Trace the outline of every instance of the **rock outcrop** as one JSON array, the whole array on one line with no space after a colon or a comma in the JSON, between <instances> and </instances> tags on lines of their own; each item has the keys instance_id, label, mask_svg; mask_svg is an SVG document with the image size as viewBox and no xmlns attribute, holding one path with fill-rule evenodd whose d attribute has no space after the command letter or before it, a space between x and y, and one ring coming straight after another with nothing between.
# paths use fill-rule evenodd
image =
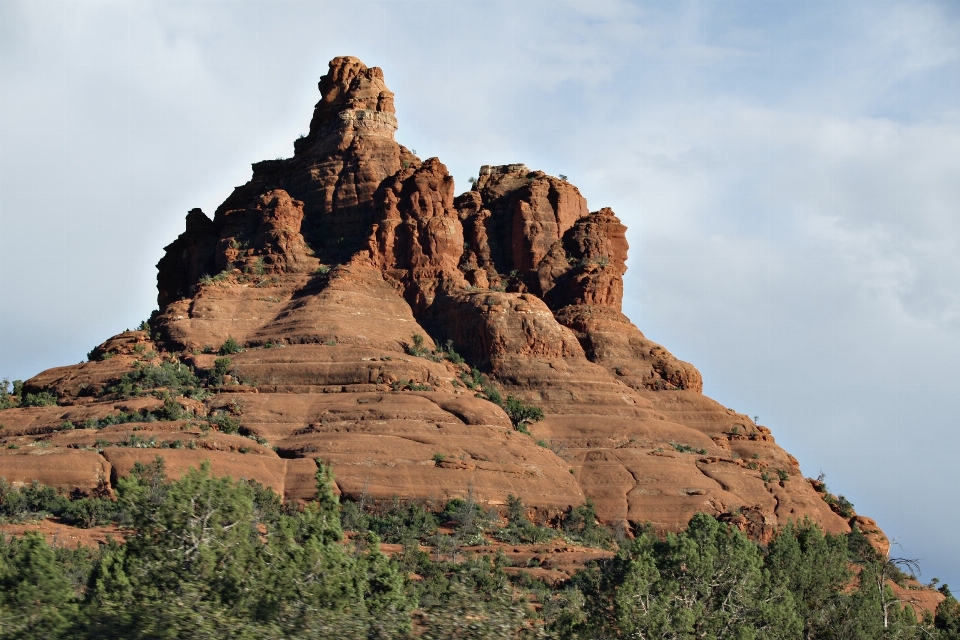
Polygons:
<instances>
[{"instance_id":1,"label":"rock outcrop","mask_svg":"<svg viewBox=\"0 0 960 640\"><path fill-rule=\"evenodd\" d=\"M307 135L296 141L293 158L256 163L249 183L236 188L210 219L196 208L187 215L186 228L158 263L158 309L146 330L121 334L94 350L88 363L46 371L25 383L25 392L55 395L58 404L0 410L0 475L15 483L36 480L71 490L104 491L134 464L162 454L173 474L208 458L217 472L256 479L294 500L312 497L314 458L332 464L343 495L442 501L469 494L492 506L515 494L546 517L591 499L602 521L677 530L698 510L718 515L763 540L788 521L809 517L830 532L849 531L857 516L837 511L802 477L797 461L777 446L769 430L703 396L700 372L645 337L621 311L628 246L624 226L610 208L591 212L584 197L572 183L520 165L483 166L471 190L456 197L453 179L438 158L423 161L393 140L398 121L381 70L344 56L331 61ZM541 407L544 419L523 424L492 399ZM883 534L871 523L875 544L883 546ZM179 375L196 381L188 394Z\"/></svg>"}]
</instances>

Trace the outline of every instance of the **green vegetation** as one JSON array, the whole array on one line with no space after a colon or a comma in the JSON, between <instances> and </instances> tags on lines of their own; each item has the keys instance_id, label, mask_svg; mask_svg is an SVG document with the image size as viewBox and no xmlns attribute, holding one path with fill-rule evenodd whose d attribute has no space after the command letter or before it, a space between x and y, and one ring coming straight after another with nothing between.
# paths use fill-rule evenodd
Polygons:
<instances>
[{"instance_id":1,"label":"green vegetation","mask_svg":"<svg viewBox=\"0 0 960 640\"><path fill-rule=\"evenodd\" d=\"M208 419L209 423L223 433L231 434L235 434L239 433L241 421L239 417L236 417L229 412L224 410L214 410L210 415Z\"/></svg>"},{"instance_id":2,"label":"green vegetation","mask_svg":"<svg viewBox=\"0 0 960 640\"><path fill-rule=\"evenodd\" d=\"M502 406L510 419L515 429L523 432L527 432L526 425L543 419L544 415L543 410L538 407L526 404L520 399L512 395L507 397L506 401Z\"/></svg>"},{"instance_id":3,"label":"green vegetation","mask_svg":"<svg viewBox=\"0 0 960 640\"><path fill-rule=\"evenodd\" d=\"M946 598L934 615L918 621L911 608L895 598L888 581L904 583L902 568L912 563L878 556L859 531L831 537L809 522L788 525L766 546L757 545L735 528L704 514L695 515L684 532L664 536L640 529L633 539L600 526L590 503L570 510L550 527L534 524L519 497L509 496L504 514L484 509L470 494L433 511L428 504L370 500L365 491L356 502L338 503L329 467L317 464L317 499L306 505L286 504L272 491L252 482L211 477L207 464L170 483L160 458L118 481L115 500L101 496L71 497L41 485L15 488L0 480L0 519L18 522L51 515L82 528L110 522L121 526L125 540L94 548L51 547L40 533L0 538L0 638L627 638L797 640L960 639L960 605L945 585L939 588ZM546 544L553 538L616 550L613 558L593 562L565 583L550 586L513 567L505 553L475 555L466 547L488 543L491 538L510 544ZM380 541L403 546L390 558L380 552ZM540 566L536 555L525 566Z\"/></svg>"},{"instance_id":4,"label":"green vegetation","mask_svg":"<svg viewBox=\"0 0 960 640\"><path fill-rule=\"evenodd\" d=\"M469 390L482 390L483 384L489 381L487 379L476 367L472 367L469 373L465 372L460 372L460 379Z\"/></svg>"},{"instance_id":5,"label":"green vegetation","mask_svg":"<svg viewBox=\"0 0 960 640\"><path fill-rule=\"evenodd\" d=\"M157 365L136 361L133 366L133 370L123 375L120 380L106 388L105 393L118 395L123 398L128 398L141 396L159 389L165 389L169 395L190 397L198 399L205 397L206 393L202 388L201 382L190 367L179 363L165 361Z\"/></svg>"},{"instance_id":6,"label":"green vegetation","mask_svg":"<svg viewBox=\"0 0 960 640\"><path fill-rule=\"evenodd\" d=\"M543 419L545 414L541 408L524 403L520 398L510 395L505 401L496 385L491 381L474 366L469 373L461 371L460 380L467 388L478 392L478 396L485 398L504 409L510 419L515 430L529 435L528 425Z\"/></svg>"},{"instance_id":7,"label":"green vegetation","mask_svg":"<svg viewBox=\"0 0 960 640\"><path fill-rule=\"evenodd\" d=\"M0 410L12 408L16 407L19 403L18 395L11 388L11 382L5 377L0 383ZM14 388L18 382L22 386L22 381L15 381Z\"/></svg>"},{"instance_id":8,"label":"green vegetation","mask_svg":"<svg viewBox=\"0 0 960 640\"><path fill-rule=\"evenodd\" d=\"M614 535L610 530L599 524L592 501L588 499L585 504L572 508L562 523L562 529L568 538L584 546L608 549L613 548Z\"/></svg>"},{"instance_id":9,"label":"green vegetation","mask_svg":"<svg viewBox=\"0 0 960 640\"><path fill-rule=\"evenodd\" d=\"M463 357L458 354L454 348L453 341L448 339L442 349L442 353L445 358L454 364L464 364L465 361Z\"/></svg>"},{"instance_id":10,"label":"green vegetation","mask_svg":"<svg viewBox=\"0 0 960 640\"><path fill-rule=\"evenodd\" d=\"M121 520L122 516L117 503L104 497L82 498L72 499L50 487L43 486L36 482L28 486L15 488L0 477L0 522L20 522L48 516L60 518L63 523L86 528L107 522ZM106 481L102 480L101 485L105 489Z\"/></svg>"},{"instance_id":11,"label":"green vegetation","mask_svg":"<svg viewBox=\"0 0 960 640\"><path fill-rule=\"evenodd\" d=\"M708 451L704 448L700 448L698 449L686 444L682 443L670 442L670 445L677 451L683 453L696 453L701 455L705 455Z\"/></svg>"},{"instance_id":12,"label":"green vegetation","mask_svg":"<svg viewBox=\"0 0 960 640\"><path fill-rule=\"evenodd\" d=\"M416 391L430 391L432 387L412 380L408 380L404 382L396 381L390 384L392 391L401 391L405 390Z\"/></svg>"},{"instance_id":13,"label":"green vegetation","mask_svg":"<svg viewBox=\"0 0 960 640\"><path fill-rule=\"evenodd\" d=\"M837 507L841 515L848 518L852 517L855 515L853 503L842 495L838 495L836 501Z\"/></svg>"},{"instance_id":14,"label":"green vegetation","mask_svg":"<svg viewBox=\"0 0 960 640\"><path fill-rule=\"evenodd\" d=\"M822 499L835 511L840 515L846 518L852 518L855 514L854 504L842 495L835 496L830 492L824 480L824 476L822 473L813 486L820 494Z\"/></svg>"},{"instance_id":15,"label":"green vegetation","mask_svg":"<svg viewBox=\"0 0 960 640\"><path fill-rule=\"evenodd\" d=\"M495 539L512 544L520 544L524 543L539 544L547 542L559 535L556 530L546 527L534 525L527 516L527 511L520 498L509 494L507 501L506 517L508 521L507 526L499 529L494 534Z\"/></svg>"},{"instance_id":16,"label":"green vegetation","mask_svg":"<svg viewBox=\"0 0 960 640\"><path fill-rule=\"evenodd\" d=\"M73 426L86 429L99 429L113 425L131 423L181 420L191 418L192 414L183 408L174 398L167 396L164 400L164 404L160 408L150 411L144 409L134 412L125 412L121 411L98 418L89 418L80 425Z\"/></svg>"},{"instance_id":17,"label":"green vegetation","mask_svg":"<svg viewBox=\"0 0 960 640\"><path fill-rule=\"evenodd\" d=\"M254 262L251 268L251 272L255 275L261 276L265 275L266 271L266 267L265 262L263 257L257 257Z\"/></svg>"},{"instance_id":18,"label":"green vegetation","mask_svg":"<svg viewBox=\"0 0 960 640\"><path fill-rule=\"evenodd\" d=\"M37 393L26 393L24 389L24 382L20 380L15 380L11 383L8 379L4 378L0 383L0 410L19 407L31 407L54 406L57 404L57 397L47 391L41 391Z\"/></svg>"},{"instance_id":19,"label":"green vegetation","mask_svg":"<svg viewBox=\"0 0 960 640\"><path fill-rule=\"evenodd\" d=\"M232 365L232 361L228 358L224 357L220 357L215 359L213 368L207 381L209 385L220 386L224 383L224 377L230 373Z\"/></svg>"},{"instance_id":20,"label":"green vegetation","mask_svg":"<svg viewBox=\"0 0 960 640\"><path fill-rule=\"evenodd\" d=\"M455 364L462 364L466 361L455 351L452 340L447 340L444 347L441 347L435 350L430 350L425 347L424 338L422 334L416 333L412 335L412 345L407 345L407 350L409 354L417 357L422 357L437 362L441 362L447 360Z\"/></svg>"},{"instance_id":21,"label":"green vegetation","mask_svg":"<svg viewBox=\"0 0 960 640\"><path fill-rule=\"evenodd\" d=\"M232 368L232 361L225 357L215 359L213 369L198 376L192 367L175 360L161 362L154 364L152 358L148 362L134 361L132 370L125 374L118 380L104 389L102 395L113 394L122 398L131 398L150 394L160 398L177 397L183 396L203 401L209 394L208 386L216 387L224 384L224 377L229 373L237 375ZM229 339L220 350L240 347Z\"/></svg>"},{"instance_id":22,"label":"green vegetation","mask_svg":"<svg viewBox=\"0 0 960 640\"><path fill-rule=\"evenodd\" d=\"M212 277L208 274L202 274L198 281L202 285L209 285L213 283L218 283L223 282L231 277L233 269L232 265L228 265L228 267L216 275Z\"/></svg>"},{"instance_id":23,"label":"green vegetation","mask_svg":"<svg viewBox=\"0 0 960 640\"><path fill-rule=\"evenodd\" d=\"M353 554L342 543L338 502L330 489L329 471L318 469L319 500L301 509L285 507L274 493L255 484L211 477L206 466L168 484L161 463L136 467L132 476L119 481L117 505L130 529L125 544L112 543L97 551L66 552L49 547L39 534L17 539L0 538L0 638L356 638L404 636L411 629L411 604L399 566L378 552L375 537L370 537L365 550Z\"/></svg>"},{"instance_id":24,"label":"green vegetation","mask_svg":"<svg viewBox=\"0 0 960 640\"><path fill-rule=\"evenodd\" d=\"M231 336L229 336L220 347L217 353L222 356L227 355L236 354L242 352L243 348L236 339Z\"/></svg>"},{"instance_id":25,"label":"green vegetation","mask_svg":"<svg viewBox=\"0 0 960 640\"><path fill-rule=\"evenodd\" d=\"M403 504L396 498L388 503L371 505L367 508L368 499L362 496L359 502L348 501L342 504L341 511L342 525L344 529L364 534L374 534L386 543L411 546L427 540L436 533L439 525L437 517L421 504Z\"/></svg>"},{"instance_id":26,"label":"green vegetation","mask_svg":"<svg viewBox=\"0 0 960 640\"><path fill-rule=\"evenodd\" d=\"M426 357L433 353L424 347L424 335L415 332L412 336L412 345L408 347L409 354L419 357Z\"/></svg>"},{"instance_id":27,"label":"green vegetation","mask_svg":"<svg viewBox=\"0 0 960 640\"><path fill-rule=\"evenodd\" d=\"M31 407L54 406L57 404L56 397L48 392L42 391L35 394L31 393L24 394L19 405L21 407Z\"/></svg>"}]
</instances>

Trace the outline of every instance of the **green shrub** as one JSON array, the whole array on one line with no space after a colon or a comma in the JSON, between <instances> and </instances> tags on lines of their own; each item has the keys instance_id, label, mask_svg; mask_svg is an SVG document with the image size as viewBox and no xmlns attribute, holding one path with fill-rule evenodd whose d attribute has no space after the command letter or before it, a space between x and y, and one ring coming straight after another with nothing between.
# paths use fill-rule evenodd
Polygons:
<instances>
[{"instance_id":1,"label":"green shrub","mask_svg":"<svg viewBox=\"0 0 960 640\"><path fill-rule=\"evenodd\" d=\"M390 384L392 391L401 391L405 390L416 391L430 391L431 387L427 385L409 380L404 382L396 381Z\"/></svg>"},{"instance_id":2,"label":"green shrub","mask_svg":"<svg viewBox=\"0 0 960 640\"><path fill-rule=\"evenodd\" d=\"M156 437L152 437L148 440L135 433L133 433L128 435L127 439L116 443L115 446L119 447L142 448L154 448L158 446L158 442Z\"/></svg>"},{"instance_id":3,"label":"green shrub","mask_svg":"<svg viewBox=\"0 0 960 640\"><path fill-rule=\"evenodd\" d=\"M836 502L840 514L844 517L849 518L855 516L854 504L842 495L838 495Z\"/></svg>"},{"instance_id":4,"label":"green shrub","mask_svg":"<svg viewBox=\"0 0 960 640\"><path fill-rule=\"evenodd\" d=\"M8 378L4 378L0 383L0 410L17 407L20 401L18 392L16 394L17 383L19 383L22 389L22 381L15 381L12 386Z\"/></svg>"},{"instance_id":5,"label":"green shrub","mask_svg":"<svg viewBox=\"0 0 960 640\"><path fill-rule=\"evenodd\" d=\"M452 340L447 340L442 353L445 358L454 364L462 364L466 361L459 355L454 348Z\"/></svg>"},{"instance_id":6,"label":"green shrub","mask_svg":"<svg viewBox=\"0 0 960 640\"><path fill-rule=\"evenodd\" d=\"M418 503L403 503L397 498L389 502L369 504L369 497L362 495L360 503L352 501L345 502L342 507L341 516L344 529L360 533L374 533L386 543L412 545L424 542L437 531L438 524L436 516Z\"/></svg>"},{"instance_id":7,"label":"green shrub","mask_svg":"<svg viewBox=\"0 0 960 640\"><path fill-rule=\"evenodd\" d=\"M588 499L585 504L570 509L562 523L562 530L568 537L585 546L600 548L612 548L613 537L610 531L598 523L595 508L592 500Z\"/></svg>"},{"instance_id":8,"label":"green shrub","mask_svg":"<svg viewBox=\"0 0 960 640\"><path fill-rule=\"evenodd\" d=\"M121 514L120 505L112 500L101 498L72 499L62 513L58 514L63 523L84 528L95 527L118 519Z\"/></svg>"},{"instance_id":9,"label":"green shrub","mask_svg":"<svg viewBox=\"0 0 960 640\"><path fill-rule=\"evenodd\" d=\"M465 361L454 349L452 340L447 340L444 347L439 348L435 350L430 350L425 347L425 339L422 334L416 333L412 335L412 344L406 347L408 353L413 356L425 358L435 362L441 362L447 360L455 364L463 364Z\"/></svg>"},{"instance_id":10,"label":"green shrub","mask_svg":"<svg viewBox=\"0 0 960 640\"><path fill-rule=\"evenodd\" d=\"M941 591L946 597L937 607L934 620L935 627L939 632L942 637L952 640L956 638L960 638L960 603L950 592L946 585L942 585Z\"/></svg>"},{"instance_id":11,"label":"green shrub","mask_svg":"<svg viewBox=\"0 0 960 640\"><path fill-rule=\"evenodd\" d=\"M172 397L164 397L164 403L162 407L153 412L157 419L165 421L173 421L182 420L191 417L192 413L188 411L178 402Z\"/></svg>"},{"instance_id":12,"label":"green shrub","mask_svg":"<svg viewBox=\"0 0 960 640\"><path fill-rule=\"evenodd\" d=\"M472 367L470 372L461 372L460 377L465 386L470 390L474 390L481 386L486 378L476 367Z\"/></svg>"},{"instance_id":13,"label":"green shrub","mask_svg":"<svg viewBox=\"0 0 960 640\"><path fill-rule=\"evenodd\" d=\"M201 383L191 368L181 363L162 362L158 365L136 361L133 366L133 371L126 374L118 381L105 389L105 393L118 395L124 398L136 397L157 389L166 389L171 395L192 397L200 400L207 394L202 388Z\"/></svg>"},{"instance_id":14,"label":"green shrub","mask_svg":"<svg viewBox=\"0 0 960 640\"><path fill-rule=\"evenodd\" d=\"M213 412L208 421L220 431L229 434L238 434L241 422L240 419L231 415L227 411L219 410Z\"/></svg>"},{"instance_id":15,"label":"green shrub","mask_svg":"<svg viewBox=\"0 0 960 640\"><path fill-rule=\"evenodd\" d=\"M0 478L0 516L7 520L18 521L28 518L41 517L48 514L58 516L64 511L69 504L69 498L51 487L45 486L35 481L30 485L18 488L14 488L10 485L4 479Z\"/></svg>"},{"instance_id":16,"label":"green shrub","mask_svg":"<svg viewBox=\"0 0 960 640\"><path fill-rule=\"evenodd\" d=\"M192 413L184 409L170 394L163 397L164 403L160 408L150 411L144 409L134 412L125 412L121 411L98 418L92 417L83 422L83 429L99 429L107 426L138 422L174 421L192 417Z\"/></svg>"},{"instance_id":17,"label":"green shrub","mask_svg":"<svg viewBox=\"0 0 960 640\"><path fill-rule=\"evenodd\" d=\"M263 276L266 272L266 268L265 263L263 257L257 257L254 261L252 268L252 272L254 275Z\"/></svg>"},{"instance_id":18,"label":"green shrub","mask_svg":"<svg viewBox=\"0 0 960 640\"><path fill-rule=\"evenodd\" d=\"M476 501L471 490L465 499L455 498L449 501L439 515L441 521L453 525L457 542L465 541L474 544L485 544L481 537L482 533L492 526L495 514L486 512Z\"/></svg>"},{"instance_id":19,"label":"green shrub","mask_svg":"<svg viewBox=\"0 0 960 640\"><path fill-rule=\"evenodd\" d=\"M55 396L48 392L42 391L36 394L30 393L25 394L20 402L20 407L31 407L54 406L57 404L57 400Z\"/></svg>"},{"instance_id":20,"label":"green shrub","mask_svg":"<svg viewBox=\"0 0 960 640\"><path fill-rule=\"evenodd\" d=\"M521 499L511 494L507 499L507 510L506 514L508 525L496 531L493 535L496 539L509 544L541 544L547 542L557 536L558 532L547 527L536 526L529 519Z\"/></svg>"},{"instance_id":21,"label":"green shrub","mask_svg":"<svg viewBox=\"0 0 960 640\"><path fill-rule=\"evenodd\" d=\"M424 346L424 335L415 332L412 336L412 345L408 346L408 351L411 355L419 357L425 357L429 356L431 352Z\"/></svg>"},{"instance_id":22,"label":"green shrub","mask_svg":"<svg viewBox=\"0 0 960 640\"><path fill-rule=\"evenodd\" d=\"M524 403L520 398L510 395L507 398L503 406L515 429L519 429L526 424L541 421L544 417L544 411L538 407Z\"/></svg>"},{"instance_id":23,"label":"green shrub","mask_svg":"<svg viewBox=\"0 0 960 640\"><path fill-rule=\"evenodd\" d=\"M220 347L218 351L220 356L241 353L243 349L239 342L231 336L229 336Z\"/></svg>"},{"instance_id":24,"label":"green shrub","mask_svg":"<svg viewBox=\"0 0 960 640\"><path fill-rule=\"evenodd\" d=\"M670 442L670 445L677 451L683 453L697 453L704 456L707 452L707 450L703 448L698 449L686 444L673 442Z\"/></svg>"},{"instance_id":25,"label":"green shrub","mask_svg":"<svg viewBox=\"0 0 960 640\"><path fill-rule=\"evenodd\" d=\"M230 373L232 365L231 358L221 357L214 360L214 367L208 380L209 383L215 386L219 386L223 384L224 376Z\"/></svg>"}]
</instances>

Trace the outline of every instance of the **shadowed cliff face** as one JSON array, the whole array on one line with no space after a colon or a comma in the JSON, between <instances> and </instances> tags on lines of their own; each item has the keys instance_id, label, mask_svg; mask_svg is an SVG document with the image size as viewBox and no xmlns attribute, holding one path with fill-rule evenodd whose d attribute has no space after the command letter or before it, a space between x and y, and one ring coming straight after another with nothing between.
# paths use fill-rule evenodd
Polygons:
<instances>
[{"instance_id":1,"label":"shadowed cliff face","mask_svg":"<svg viewBox=\"0 0 960 640\"><path fill-rule=\"evenodd\" d=\"M645 337L621 312L627 245L624 226L609 208L591 212L575 185L521 165L483 166L472 189L456 197L453 179L438 158L422 161L396 142L393 98L379 68L368 68L355 58L339 56L319 82L320 95L307 136L297 140L293 158L255 163L251 180L232 193L210 218L196 208L187 215L186 227L158 264L158 311L146 332L123 333L97 348L92 362L50 370L28 381L28 391L54 393L60 405L0 410L5 439L48 441L46 463L8 449L0 450L0 476L92 491L101 481L157 454L150 448L92 446L105 431L57 431L56 425L145 410L180 416L177 420L112 425L111 438L122 443L143 431L162 443L174 436L199 448L163 449L173 474L208 457L214 470L257 479L295 500L313 495L312 458L333 464L340 492L444 501L471 491L483 502L499 506L512 493L548 515L591 498L604 522L650 523L661 530L677 530L698 510L719 515L764 540L786 521L809 517L831 532L848 531L854 514L839 515L801 475L797 461L776 445L769 430L703 396L700 372ZM168 387L132 398L116 390L122 376L166 362L169 371L196 371L214 394L185 399ZM488 400L495 389L543 409L544 418L518 432L502 407ZM239 433L201 430L198 424L222 424L225 411L241 424ZM217 364L215 352L230 339L246 349ZM184 409L176 412L156 396L166 392ZM467 360L443 355L437 345L453 348ZM477 367L492 379L482 381L470 368Z\"/></svg>"}]
</instances>

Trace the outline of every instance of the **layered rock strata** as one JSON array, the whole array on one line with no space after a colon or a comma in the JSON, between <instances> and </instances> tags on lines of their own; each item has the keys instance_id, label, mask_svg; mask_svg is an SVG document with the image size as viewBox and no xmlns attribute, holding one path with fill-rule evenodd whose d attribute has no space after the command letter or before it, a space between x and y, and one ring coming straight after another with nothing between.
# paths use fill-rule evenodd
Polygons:
<instances>
[{"instance_id":1,"label":"layered rock strata","mask_svg":"<svg viewBox=\"0 0 960 640\"><path fill-rule=\"evenodd\" d=\"M718 515L763 540L788 521L810 518L830 532L849 531L857 516L841 516L802 475L797 461L777 445L768 429L704 396L699 372L644 336L621 311L628 246L624 226L610 208L590 212L583 194L569 182L520 165L483 166L471 190L455 197L454 181L438 158L422 160L395 141L396 113L381 70L344 56L331 61L307 135L296 141L293 158L253 164L253 178L230 195L210 218L196 208L187 215L186 228L158 264L158 309L145 331L123 333L95 349L89 363L45 371L27 382L25 392L55 394L58 405L1 410L0 475L13 482L39 481L69 490L103 492L134 464L161 454L173 474L207 459L215 472L255 479L294 500L312 497L314 458L333 465L339 490L346 495L442 501L471 494L488 505L500 505L513 493L547 517L591 499L602 521L677 530L698 510ZM116 391L117 380L137 367L155 367L171 362L209 379L206 398L165 397L162 387L133 398ZM490 401L494 390L543 409L545 417L519 432L501 406ZM103 425L112 416L169 410L177 402L179 419ZM229 341L245 349L218 363L215 351ZM860 520L880 544L884 538L872 521ZM222 428L224 415L240 423L234 434Z\"/></svg>"}]
</instances>

